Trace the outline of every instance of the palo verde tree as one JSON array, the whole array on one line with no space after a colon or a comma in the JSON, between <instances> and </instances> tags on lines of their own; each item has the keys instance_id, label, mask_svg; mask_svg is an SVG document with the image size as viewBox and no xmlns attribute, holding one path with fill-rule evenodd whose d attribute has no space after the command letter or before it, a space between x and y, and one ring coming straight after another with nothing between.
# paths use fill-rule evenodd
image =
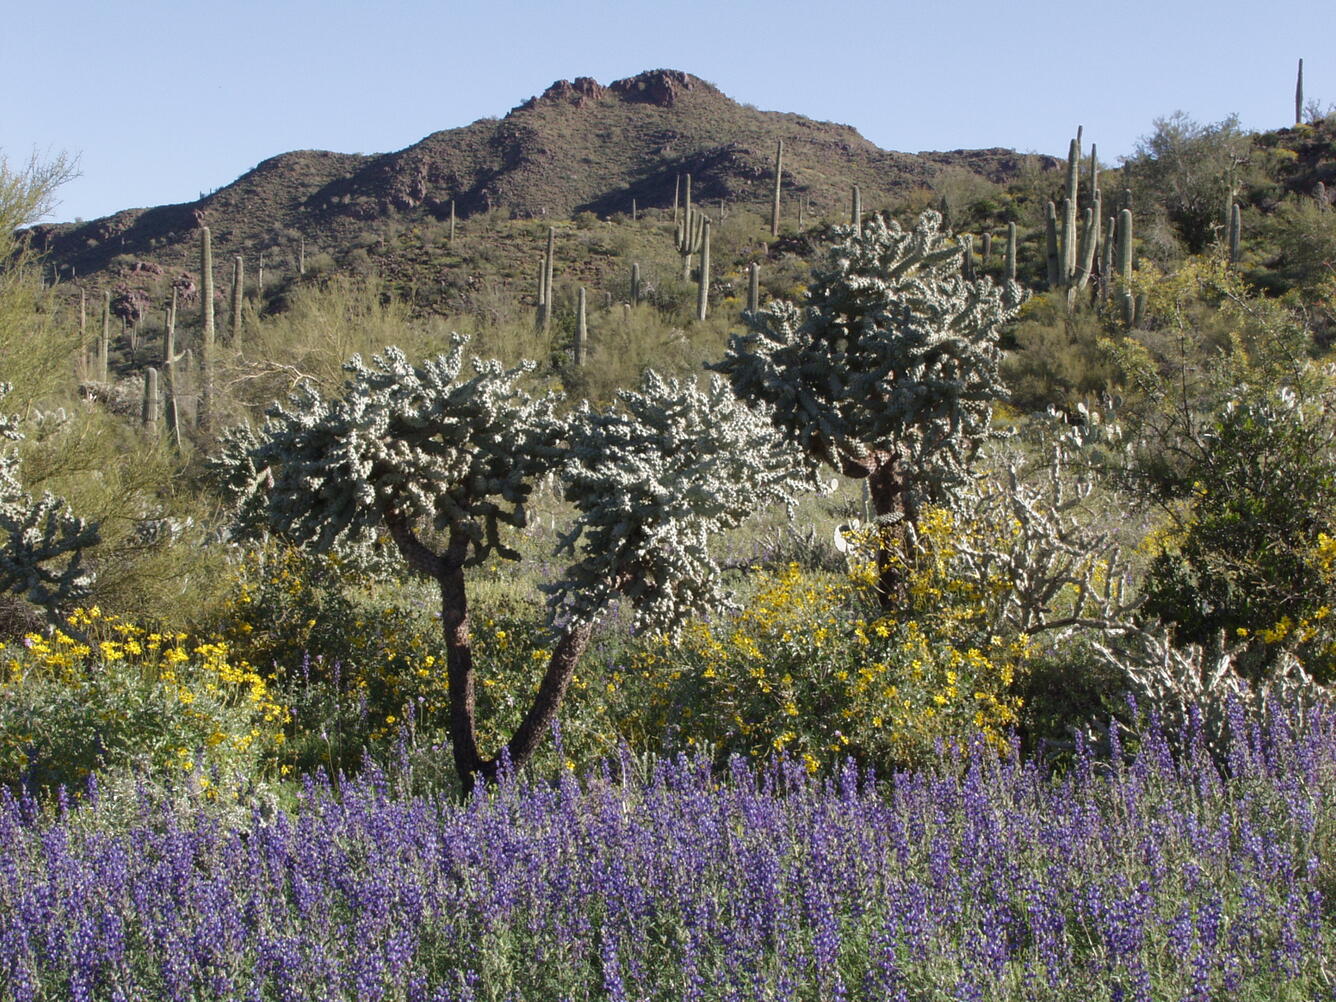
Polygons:
<instances>
[{"instance_id":1,"label":"palo verde tree","mask_svg":"<svg viewBox=\"0 0 1336 1002\"><path fill-rule=\"evenodd\" d=\"M621 392L617 406L601 412L584 406L568 417L559 416L557 395L532 398L518 384L532 364L505 371L499 362L474 360L466 373L463 338L456 337L451 351L414 367L402 352L391 347L367 365L356 355L345 368L349 374L341 399L326 401L309 386L273 408L260 434L237 428L225 434L215 467L243 499L242 518L320 551L386 530L410 567L438 583L447 654L450 735L456 769L465 788L495 775L504 757L517 769L525 766L554 720L570 679L601 613L618 597L632 603L640 629L669 629L689 614L716 608L724 598L707 543L717 533L740 523L755 506L789 499L810 482L773 428L770 416L738 402L721 379L705 388L648 375L640 392ZM535 483L553 473L560 479L577 516L558 548L574 558L563 579L546 587L554 644L544 676L522 721L502 751L488 758L477 745L475 723L475 676L465 572L492 558L520 559L503 541L503 526L523 527Z\"/></svg>"},{"instance_id":2,"label":"palo verde tree","mask_svg":"<svg viewBox=\"0 0 1336 1002\"><path fill-rule=\"evenodd\" d=\"M779 300L746 315L749 331L731 336L725 359L710 367L727 374L739 397L771 406L777 428L812 460L850 477L865 479L881 531L878 549L879 594L888 607L901 596L904 575L896 558L911 537L905 533L925 501L946 501L951 484L962 481L970 459L989 435L992 404L1005 393L998 374L1000 325L1015 314L1024 294L1013 281L999 288L988 277L968 281L962 274L962 253L941 229L941 216L928 210L910 231L875 215L857 228L845 226L808 287L804 309Z\"/></svg>"}]
</instances>

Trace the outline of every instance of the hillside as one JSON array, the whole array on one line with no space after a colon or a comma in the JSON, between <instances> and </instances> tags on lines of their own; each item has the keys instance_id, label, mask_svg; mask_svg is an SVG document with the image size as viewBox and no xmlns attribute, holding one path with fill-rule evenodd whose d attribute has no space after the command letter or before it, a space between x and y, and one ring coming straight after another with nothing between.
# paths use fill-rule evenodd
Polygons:
<instances>
[{"instance_id":1,"label":"hillside","mask_svg":"<svg viewBox=\"0 0 1336 1002\"><path fill-rule=\"evenodd\" d=\"M464 127L437 132L398 152L370 156L314 151L289 152L270 158L229 185L191 203L125 210L87 223L36 226L33 237L62 275L93 279L114 264L122 274L141 260L168 268L189 267L194 259L194 232L201 221L211 227L219 259L264 251L269 258L295 263L300 247L337 253L339 248L374 242L386 227L447 219L452 199L460 220L490 212L511 219L561 219L587 212L603 217L637 208L671 208L678 176L691 173L697 201L766 204L770 198L776 140L785 140L784 192L795 213L800 198L814 215L836 216L847 204L852 184L861 186L864 205L871 209L930 183L951 168L999 182L1016 175L1023 157L1004 149L913 154L885 151L863 138L852 127L739 105L706 81L677 70L653 70L603 86L588 78L557 81L541 95L523 102L501 119L482 119Z\"/></svg>"}]
</instances>

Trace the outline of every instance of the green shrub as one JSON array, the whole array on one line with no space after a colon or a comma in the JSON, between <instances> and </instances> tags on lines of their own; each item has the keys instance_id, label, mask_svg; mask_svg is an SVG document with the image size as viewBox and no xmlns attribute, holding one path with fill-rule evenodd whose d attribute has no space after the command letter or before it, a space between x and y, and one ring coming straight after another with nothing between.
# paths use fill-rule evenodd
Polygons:
<instances>
[{"instance_id":1,"label":"green shrub","mask_svg":"<svg viewBox=\"0 0 1336 1002\"><path fill-rule=\"evenodd\" d=\"M184 633L151 632L93 609L74 613L70 634L58 629L49 638L30 633L21 643L0 647L0 785L24 783L35 789L82 785L94 770L134 767L192 773L205 788L245 783L276 768L288 714L265 680L245 661L236 659L225 643L195 641Z\"/></svg>"}]
</instances>

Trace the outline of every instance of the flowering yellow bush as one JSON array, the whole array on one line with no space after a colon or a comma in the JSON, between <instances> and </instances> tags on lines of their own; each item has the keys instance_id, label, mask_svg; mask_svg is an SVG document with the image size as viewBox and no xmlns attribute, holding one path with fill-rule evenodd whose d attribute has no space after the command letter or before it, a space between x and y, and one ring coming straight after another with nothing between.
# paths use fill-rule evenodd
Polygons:
<instances>
[{"instance_id":1,"label":"flowering yellow bush","mask_svg":"<svg viewBox=\"0 0 1336 1002\"><path fill-rule=\"evenodd\" d=\"M1011 691L1018 671L1030 653L1027 638L978 637L972 623L976 610L934 566L910 569L911 607L889 615L857 613L873 574L863 567L847 581L822 585L807 579L796 564L766 579L746 609L730 621L694 625L676 644L663 643L634 657L631 668L645 680L660 679L653 703L654 725L678 728L688 743L704 742L722 753L743 752L755 756L780 751L802 757L811 770L849 753L885 767L918 764L941 748L961 748L976 737L1001 747L1007 729L1017 722L1018 700Z\"/></svg>"},{"instance_id":2,"label":"flowering yellow bush","mask_svg":"<svg viewBox=\"0 0 1336 1002\"><path fill-rule=\"evenodd\" d=\"M28 634L21 643L0 647L0 783L27 782L35 786L78 785L101 763L112 766L134 763L155 769L197 772L205 785L276 767L290 713L265 680L247 661L236 659L226 643L193 639L181 632L150 631L93 608L73 612L65 629L56 629L48 636Z\"/></svg>"}]
</instances>

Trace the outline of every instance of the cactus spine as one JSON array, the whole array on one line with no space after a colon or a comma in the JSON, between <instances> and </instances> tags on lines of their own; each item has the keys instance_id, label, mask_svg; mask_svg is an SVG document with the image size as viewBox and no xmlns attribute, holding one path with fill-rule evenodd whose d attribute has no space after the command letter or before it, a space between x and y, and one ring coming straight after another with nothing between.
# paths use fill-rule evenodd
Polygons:
<instances>
[{"instance_id":1,"label":"cactus spine","mask_svg":"<svg viewBox=\"0 0 1336 1002\"><path fill-rule=\"evenodd\" d=\"M210 228L205 226L201 228L201 303L202 329L199 349L200 391L197 425L204 432L211 430L213 414L213 359L215 348L214 288L213 284L211 238Z\"/></svg>"},{"instance_id":2,"label":"cactus spine","mask_svg":"<svg viewBox=\"0 0 1336 1002\"><path fill-rule=\"evenodd\" d=\"M1017 228L1015 222L1009 222L1005 260L1005 276L1008 281L1016 281Z\"/></svg>"},{"instance_id":3,"label":"cactus spine","mask_svg":"<svg viewBox=\"0 0 1336 1002\"><path fill-rule=\"evenodd\" d=\"M781 199L783 140L779 138L776 149L774 173L774 186L771 219L771 238L777 238L779 234Z\"/></svg>"},{"instance_id":4,"label":"cactus spine","mask_svg":"<svg viewBox=\"0 0 1336 1002\"><path fill-rule=\"evenodd\" d=\"M862 211L861 200L861 191L859 185L853 185L851 195L851 212L850 223L857 234L861 235L862 231L861 226Z\"/></svg>"},{"instance_id":5,"label":"cactus spine","mask_svg":"<svg viewBox=\"0 0 1336 1002\"><path fill-rule=\"evenodd\" d=\"M753 261L749 265L749 274L747 308L748 312L756 312L759 308L759 264Z\"/></svg>"},{"instance_id":6,"label":"cactus spine","mask_svg":"<svg viewBox=\"0 0 1336 1002\"><path fill-rule=\"evenodd\" d=\"M234 343L239 343L242 326L243 294L244 288L244 264L242 256L234 256L233 269L231 305L231 336Z\"/></svg>"},{"instance_id":7,"label":"cactus spine","mask_svg":"<svg viewBox=\"0 0 1336 1002\"><path fill-rule=\"evenodd\" d=\"M578 291L577 320L574 350L574 364L578 367L582 367L586 364L588 335L587 322L587 296L585 287L580 287Z\"/></svg>"},{"instance_id":8,"label":"cactus spine","mask_svg":"<svg viewBox=\"0 0 1336 1002\"><path fill-rule=\"evenodd\" d=\"M706 319L708 308L708 294L710 278L710 221L707 217L703 219L700 254L699 284L697 306L697 320L702 322Z\"/></svg>"},{"instance_id":9,"label":"cactus spine","mask_svg":"<svg viewBox=\"0 0 1336 1002\"><path fill-rule=\"evenodd\" d=\"M633 262L631 270L631 280L630 284L631 300L633 306L638 306L641 298L641 277L640 266L638 262Z\"/></svg>"}]
</instances>

